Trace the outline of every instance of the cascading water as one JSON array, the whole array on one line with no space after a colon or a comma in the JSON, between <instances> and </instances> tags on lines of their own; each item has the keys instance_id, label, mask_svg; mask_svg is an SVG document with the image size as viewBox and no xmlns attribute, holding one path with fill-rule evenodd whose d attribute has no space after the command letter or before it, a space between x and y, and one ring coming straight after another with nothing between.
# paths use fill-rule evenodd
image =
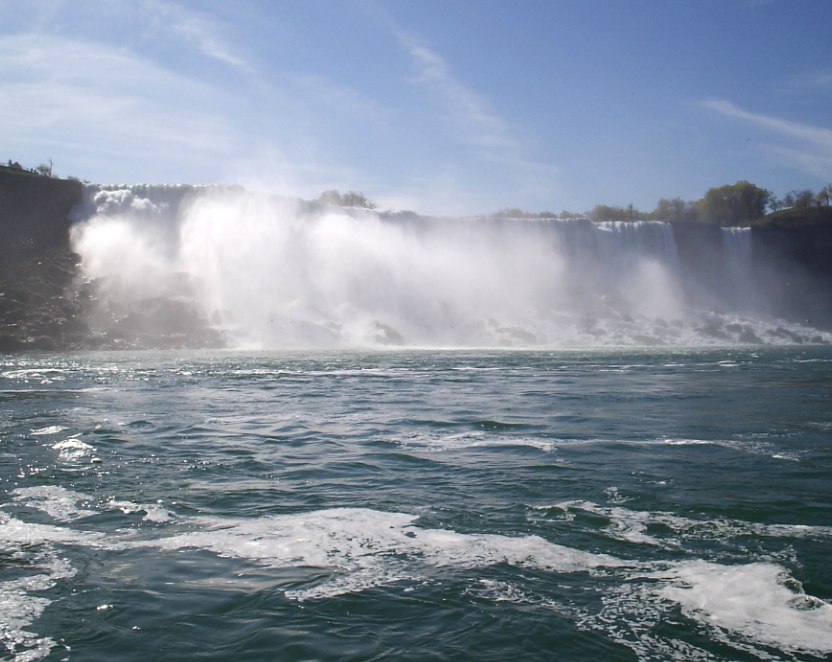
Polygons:
<instances>
[{"instance_id":1,"label":"cascading water","mask_svg":"<svg viewBox=\"0 0 832 662\"><path fill-rule=\"evenodd\" d=\"M92 325L106 333L148 346L176 336L181 344L223 344L245 347L453 346L584 346L593 345L720 344L739 342L783 342L782 324L762 321L763 308L753 290L750 230L723 229L717 264L726 276L718 288L690 282L691 269L682 268L672 225L664 222L592 223L588 220L446 219L337 207L247 192L237 187L88 187L88 202L76 209L72 239L88 277L96 280L100 305ZM823 334L791 325L790 332L817 342L831 339Z\"/></svg>"},{"instance_id":2,"label":"cascading water","mask_svg":"<svg viewBox=\"0 0 832 662\"><path fill-rule=\"evenodd\" d=\"M721 228L721 241L726 263L726 269L729 280L726 286L728 290L733 293L731 302L736 310L752 314L761 310L761 303L754 286L754 282L750 275L752 271L752 251L751 228L735 228Z\"/></svg>"}]
</instances>

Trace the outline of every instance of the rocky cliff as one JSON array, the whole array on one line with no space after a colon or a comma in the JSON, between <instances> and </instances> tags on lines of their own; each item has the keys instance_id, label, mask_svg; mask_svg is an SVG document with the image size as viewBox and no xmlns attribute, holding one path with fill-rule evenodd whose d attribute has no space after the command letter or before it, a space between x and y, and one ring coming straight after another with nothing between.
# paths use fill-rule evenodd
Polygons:
<instances>
[{"instance_id":1,"label":"rocky cliff","mask_svg":"<svg viewBox=\"0 0 832 662\"><path fill-rule=\"evenodd\" d=\"M69 214L75 204L81 201L84 186L79 182L46 177L6 167L0 167L0 244L5 255L12 249L17 252L58 248L68 249Z\"/></svg>"},{"instance_id":2,"label":"rocky cliff","mask_svg":"<svg viewBox=\"0 0 832 662\"><path fill-rule=\"evenodd\" d=\"M86 343L87 329L83 317L83 294L72 289L77 271L78 256L72 253L69 246L69 213L81 199L83 187L80 182L50 178L15 169L0 167L0 352L27 349L51 349L82 346Z\"/></svg>"},{"instance_id":3,"label":"rocky cliff","mask_svg":"<svg viewBox=\"0 0 832 662\"><path fill-rule=\"evenodd\" d=\"M79 182L47 177L21 170L0 166L0 351L145 348L222 347L225 339L192 306L172 298L159 297L132 302L128 307L115 308L97 300L102 283L84 278L80 268L80 257L72 252L70 244L71 215L76 205L85 203L85 187Z\"/></svg>"}]
</instances>

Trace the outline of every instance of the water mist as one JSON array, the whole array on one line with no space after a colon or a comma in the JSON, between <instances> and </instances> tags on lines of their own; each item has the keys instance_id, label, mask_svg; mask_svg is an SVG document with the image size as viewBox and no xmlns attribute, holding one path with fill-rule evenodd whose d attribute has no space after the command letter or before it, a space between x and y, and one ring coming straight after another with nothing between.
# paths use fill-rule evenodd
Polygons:
<instances>
[{"instance_id":1,"label":"water mist","mask_svg":"<svg viewBox=\"0 0 832 662\"><path fill-rule=\"evenodd\" d=\"M153 345L162 336L179 336L182 344L200 344L208 330L222 335L225 345L256 348L392 346L503 347L687 344L763 341L766 325L758 319L742 318L754 304L748 230L724 232L722 265L732 284L712 293L683 277L671 224L658 222L606 223L496 219L443 219L342 208L221 187L116 187L108 189L90 188L88 205L78 211L72 238L88 278L95 279L100 303L94 322L104 332L136 326L141 331L130 336L138 345Z\"/></svg>"}]
</instances>

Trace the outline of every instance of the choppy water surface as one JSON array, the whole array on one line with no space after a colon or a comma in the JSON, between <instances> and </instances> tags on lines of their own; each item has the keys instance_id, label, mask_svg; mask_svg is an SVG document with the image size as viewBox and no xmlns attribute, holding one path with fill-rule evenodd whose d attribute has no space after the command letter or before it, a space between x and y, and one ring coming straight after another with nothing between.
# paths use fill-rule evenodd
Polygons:
<instances>
[{"instance_id":1,"label":"choppy water surface","mask_svg":"<svg viewBox=\"0 0 832 662\"><path fill-rule=\"evenodd\" d=\"M832 581L828 570L832 540L832 349L797 348L527 352L160 353L0 356L0 658L14 660L430 660L814 660L832 655Z\"/></svg>"}]
</instances>

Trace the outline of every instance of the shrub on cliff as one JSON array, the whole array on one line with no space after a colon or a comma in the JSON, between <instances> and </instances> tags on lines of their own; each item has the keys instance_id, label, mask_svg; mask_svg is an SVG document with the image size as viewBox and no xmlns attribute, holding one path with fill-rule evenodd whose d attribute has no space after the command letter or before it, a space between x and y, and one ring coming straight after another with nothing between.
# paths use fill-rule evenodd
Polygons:
<instances>
[{"instance_id":1,"label":"shrub on cliff","mask_svg":"<svg viewBox=\"0 0 832 662\"><path fill-rule=\"evenodd\" d=\"M751 224L764 216L766 208L771 196L770 191L743 180L735 184L709 189L703 198L696 205L699 219L705 222L725 226L738 226Z\"/></svg>"}]
</instances>

